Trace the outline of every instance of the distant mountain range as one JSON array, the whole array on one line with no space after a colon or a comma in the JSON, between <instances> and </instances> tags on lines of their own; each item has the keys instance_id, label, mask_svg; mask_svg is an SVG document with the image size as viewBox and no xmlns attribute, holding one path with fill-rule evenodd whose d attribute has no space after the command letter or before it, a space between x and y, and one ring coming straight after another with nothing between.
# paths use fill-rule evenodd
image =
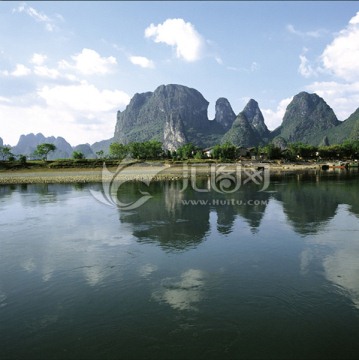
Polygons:
<instances>
[{"instance_id":1,"label":"distant mountain range","mask_svg":"<svg viewBox=\"0 0 359 360\"><path fill-rule=\"evenodd\" d=\"M137 141L157 140L162 142L166 149L173 150L186 143L191 142L203 148L209 147L221 143L229 142L239 146L249 147L267 144L269 141L284 147L287 143L300 142L316 145L328 145L340 143L347 139L359 140L359 107L346 121L339 121L334 112L324 100L316 94L301 92L295 96L287 108L281 125L273 131L269 131L257 102L251 99L240 113L236 115L227 99L222 97L217 100L215 106L215 116L213 120L209 119L207 113L209 103L200 92L195 89L180 85L171 84L159 86L154 92L135 94L124 111L117 113L117 120L113 138L97 142L93 144L83 144L73 147L62 137L45 137L41 133L35 134L21 135L18 144L11 149L14 154L31 155L38 145L45 142L55 144L57 149L54 153L49 155L49 159L62 158L68 158L72 156L73 151L81 151L88 158L95 158L98 151L102 150L108 154L109 145L113 142L127 143ZM0 146L3 146L3 141L0 137Z\"/></svg>"},{"instance_id":2,"label":"distant mountain range","mask_svg":"<svg viewBox=\"0 0 359 360\"><path fill-rule=\"evenodd\" d=\"M48 158L50 160L61 158L71 158L74 151L80 151L88 158L96 158L95 154L92 150L90 144L84 144L73 147L62 137L45 137L42 133L35 134L31 133L26 135L21 135L17 145L11 148L11 152L15 154L21 154L31 156L36 149L37 145L44 143L50 143L56 145L56 151L49 153Z\"/></svg>"}]
</instances>

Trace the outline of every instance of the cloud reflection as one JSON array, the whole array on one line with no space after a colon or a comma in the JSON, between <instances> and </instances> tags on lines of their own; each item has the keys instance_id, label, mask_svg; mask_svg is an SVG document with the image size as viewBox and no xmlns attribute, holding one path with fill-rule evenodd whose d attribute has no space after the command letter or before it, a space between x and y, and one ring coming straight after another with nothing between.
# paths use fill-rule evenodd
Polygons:
<instances>
[{"instance_id":1,"label":"cloud reflection","mask_svg":"<svg viewBox=\"0 0 359 360\"><path fill-rule=\"evenodd\" d=\"M5 307L7 305L6 300L7 300L7 296L1 289L0 287L0 308Z\"/></svg>"},{"instance_id":2,"label":"cloud reflection","mask_svg":"<svg viewBox=\"0 0 359 360\"><path fill-rule=\"evenodd\" d=\"M128 255L127 250L133 242L132 228L130 224L119 224L117 211L95 203L91 197L76 190L71 185L50 185L46 187L28 185L25 192L27 196L20 196L20 204L16 199L11 204L11 228L16 230L9 233L3 241L4 247L8 244L19 244L11 255L4 251L0 253L0 260L3 265L14 261L26 273L31 274L32 279L39 276L43 282L58 281L58 276L71 276L75 273L83 277L88 285L95 286L102 282L114 271L113 266L117 267L127 261ZM56 194L56 206L51 203L41 202L42 197L46 197L49 191ZM18 186L17 191L23 191ZM8 221L4 217L3 222Z\"/></svg>"},{"instance_id":3,"label":"cloud reflection","mask_svg":"<svg viewBox=\"0 0 359 360\"><path fill-rule=\"evenodd\" d=\"M84 276L86 280L86 281L90 286L94 286L101 282L105 277L104 270L101 266L85 266L83 269Z\"/></svg>"},{"instance_id":4,"label":"cloud reflection","mask_svg":"<svg viewBox=\"0 0 359 360\"><path fill-rule=\"evenodd\" d=\"M353 236L353 232L358 232L358 218L350 212L348 205L339 205L337 213L334 219L328 225L328 231L316 235L310 238L308 242L309 247L304 250L301 255L301 270L302 274L306 274L310 268L310 264L314 262L319 262L322 264L325 278L332 283L344 290L355 306L359 309L359 241L357 237ZM319 244L322 250L317 249Z\"/></svg>"},{"instance_id":5,"label":"cloud reflection","mask_svg":"<svg viewBox=\"0 0 359 360\"><path fill-rule=\"evenodd\" d=\"M346 290L348 295L351 299L356 307L359 309L359 264L358 260L359 256L359 244L358 240L355 244L350 242L346 245L346 248L336 250L334 254L324 259L323 264L326 276L328 280Z\"/></svg>"},{"instance_id":6,"label":"cloud reflection","mask_svg":"<svg viewBox=\"0 0 359 360\"><path fill-rule=\"evenodd\" d=\"M158 266L153 264L146 264L142 266L141 266L139 270L139 275L144 278L148 278L152 273L158 270Z\"/></svg>"},{"instance_id":7,"label":"cloud reflection","mask_svg":"<svg viewBox=\"0 0 359 360\"><path fill-rule=\"evenodd\" d=\"M205 274L202 270L194 269L189 269L181 274L180 279L176 278L167 278L163 280L161 286L163 287L158 291L153 293L153 297L160 302L165 302L171 306L174 310L198 310L198 304L202 299L204 295L205 278Z\"/></svg>"}]
</instances>

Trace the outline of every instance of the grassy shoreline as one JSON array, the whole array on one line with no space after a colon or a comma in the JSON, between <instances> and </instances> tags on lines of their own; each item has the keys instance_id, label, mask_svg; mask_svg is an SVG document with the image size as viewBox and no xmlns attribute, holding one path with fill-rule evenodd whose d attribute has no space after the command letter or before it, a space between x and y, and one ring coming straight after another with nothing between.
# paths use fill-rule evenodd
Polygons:
<instances>
[{"instance_id":1,"label":"grassy shoreline","mask_svg":"<svg viewBox=\"0 0 359 360\"><path fill-rule=\"evenodd\" d=\"M210 163L188 163L189 173L184 172L183 164L175 164L155 162L153 163L139 163L128 166L116 174L118 168L112 164L105 164L110 173L102 175L102 167L93 167L85 168L81 167L65 168L51 168L43 167L24 169L0 170L0 184L20 184L43 183L91 183L104 181L111 182L116 175L116 179L127 181L152 180L175 180L183 178L190 175L190 169L195 166L196 176L210 176ZM274 163L268 164L271 174L287 172L294 172L308 170L320 170L322 164L314 163L286 163L282 164ZM243 168L257 166L249 161L240 163ZM234 162L233 166L237 165Z\"/></svg>"}]
</instances>

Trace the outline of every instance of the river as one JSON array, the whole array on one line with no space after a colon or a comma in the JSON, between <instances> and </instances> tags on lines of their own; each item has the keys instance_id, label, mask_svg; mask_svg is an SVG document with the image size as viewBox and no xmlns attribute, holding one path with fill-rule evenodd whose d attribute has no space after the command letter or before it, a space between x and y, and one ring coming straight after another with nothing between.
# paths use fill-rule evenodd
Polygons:
<instances>
[{"instance_id":1,"label":"river","mask_svg":"<svg viewBox=\"0 0 359 360\"><path fill-rule=\"evenodd\" d=\"M357 359L359 352L359 173L340 170L336 172L305 172L272 176L266 189L249 182L233 192L214 190L206 179L184 186L183 180L153 182L148 186L130 181L115 190L122 203L131 203L147 193L144 203L130 210L96 200L91 191L102 191L102 184L41 184L0 186L0 359L318 359Z\"/></svg>"}]
</instances>

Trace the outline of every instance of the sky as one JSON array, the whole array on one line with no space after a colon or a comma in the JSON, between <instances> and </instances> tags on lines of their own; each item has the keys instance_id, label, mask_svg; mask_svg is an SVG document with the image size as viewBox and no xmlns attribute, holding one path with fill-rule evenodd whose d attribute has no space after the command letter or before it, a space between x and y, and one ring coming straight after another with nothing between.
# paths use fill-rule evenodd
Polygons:
<instances>
[{"instance_id":1,"label":"sky","mask_svg":"<svg viewBox=\"0 0 359 360\"><path fill-rule=\"evenodd\" d=\"M123 111L135 93L153 91L162 84L180 84L199 90L209 103L208 116L213 120L215 103L219 97L228 98L236 115L242 111L249 99L254 98L258 103L270 131L280 125L286 108L293 96L302 91L316 93L323 98L341 120L348 118L359 106L359 1L305 1L301 2L283 1L178 1L130 1L92 2L56 1L26 2L0 1L0 136L5 144L16 145L21 134L41 133L47 136L62 136L73 146L84 143L92 143L113 137L117 111Z\"/></svg>"}]
</instances>

